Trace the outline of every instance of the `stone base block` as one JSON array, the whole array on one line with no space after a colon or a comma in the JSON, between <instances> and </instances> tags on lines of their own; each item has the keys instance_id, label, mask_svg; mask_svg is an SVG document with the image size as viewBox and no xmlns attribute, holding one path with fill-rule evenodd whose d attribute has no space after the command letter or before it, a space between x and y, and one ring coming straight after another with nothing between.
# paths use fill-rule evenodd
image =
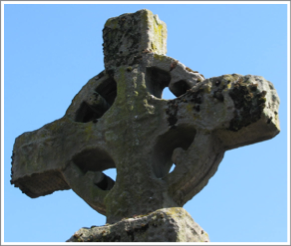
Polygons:
<instances>
[{"instance_id":1,"label":"stone base block","mask_svg":"<svg viewBox=\"0 0 291 246\"><path fill-rule=\"evenodd\" d=\"M107 224L103 226L93 226L90 228L82 228L75 233L67 242L209 242L208 234L196 223L194 221L187 211L180 207L175 207L171 208L164 208L145 215L138 215L132 218L125 218L114 224Z\"/></svg>"}]
</instances>

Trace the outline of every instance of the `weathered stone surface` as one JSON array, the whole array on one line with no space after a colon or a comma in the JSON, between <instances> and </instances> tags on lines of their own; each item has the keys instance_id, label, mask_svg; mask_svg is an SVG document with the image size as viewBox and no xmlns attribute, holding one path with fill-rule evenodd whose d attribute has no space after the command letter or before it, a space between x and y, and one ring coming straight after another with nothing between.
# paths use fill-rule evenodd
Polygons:
<instances>
[{"instance_id":1,"label":"weathered stone surface","mask_svg":"<svg viewBox=\"0 0 291 246\"><path fill-rule=\"evenodd\" d=\"M278 111L279 99L271 83L257 76L226 75L197 82L191 89L173 101L160 99L163 88L171 83L175 83L175 69L171 70L172 58L155 54L143 54L142 61L147 67L134 66L130 72L126 66L119 67L112 79L105 73L91 79L76 96L63 118L45 126L39 130L21 135L15 142L12 181L31 197L48 194L55 190L73 188L89 205L102 214L106 214L110 222L114 222L124 217L129 217L135 214L147 213L163 207L182 206L206 185L208 180L214 173L226 150L271 138L279 132ZM88 102L99 93L112 107L103 107L104 112L97 113ZM101 171L116 166L118 175L116 184ZM190 74L185 68L185 78L195 79L196 73ZM174 171L169 174L172 163L176 164ZM133 204L131 199L136 199L137 203ZM104 105L103 99L99 102ZM137 183L138 187L131 185Z\"/></svg>"},{"instance_id":2,"label":"weathered stone surface","mask_svg":"<svg viewBox=\"0 0 291 246\"><path fill-rule=\"evenodd\" d=\"M133 14L127 14L107 21L103 32L104 40L105 70L91 79L74 98L64 117L44 126L38 130L22 134L16 139L13 151L12 172L12 183L30 197L36 197L52 193L53 191L71 188L95 210L107 216L107 223L114 223L138 214L147 214L162 208L181 207L204 187L216 171L225 151L272 138L280 132L278 115L279 99L272 83L259 76L234 74L205 79L203 75L187 67L173 58L163 55L166 51L164 36L166 32L164 24L145 9ZM162 100L162 91L167 86L178 98L171 100ZM117 169L116 182L101 172L112 167ZM169 171L174 162L175 168L170 174ZM121 43L115 44L117 36Z\"/></svg>"},{"instance_id":3,"label":"weathered stone surface","mask_svg":"<svg viewBox=\"0 0 291 246\"><path fill-rule=\"evenodd\" d=\"M138 215L133 218L124 218L120 221L114 224L108 224L99 227L93 226L90 228L82 228L75 233L67 242L209 242L208 234L199 226L183 208L177 207L171 208L164 208L145 215Z\"/></svg>"},{"instance_id":4,"label":"weathered stone surface","mask_svg":"<svg viewBox=\"0 0 291 246\"><path fill-rule=\"evenodd\" d=\"M157 54L166 54L166 43L167 33L166 24L160 20L158 16L153 14L151 11L144 9L132 14L124 14L118 17L108 19L103 30L103 36L104 42L103 46L105 67L108 72L113 72L115 68L124 65L131 65L139 63L139 56L143 53L153 52Z\"/></svg>"}]
</instances>

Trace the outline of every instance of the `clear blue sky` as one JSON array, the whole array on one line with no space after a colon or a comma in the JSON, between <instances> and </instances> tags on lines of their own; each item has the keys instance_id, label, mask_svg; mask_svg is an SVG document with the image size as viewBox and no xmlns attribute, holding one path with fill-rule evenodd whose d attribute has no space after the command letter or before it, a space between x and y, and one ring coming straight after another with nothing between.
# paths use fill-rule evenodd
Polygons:
<instances>
[{"instance_id":1,"label":"clear blue sky","mask_svg":"<svg viewBox=\"0 0 291 246\"><path fill-rule=\"evenodd\" d=\"M102 47L102 29L107 19L126 13L132 13L144 8L149 9L168 25L167 56L173 57L192 69L200 72L207 78L233 73L259 75L272 82L277 90L281 101L279 112L282 132L273 139L226 152L217 172L205 188L184 206L194 219L209 235L212 242L287 242L287 42L287 5L251 4L244 5L238 4L201 4L174 4L134 4L50 5L4 5L4 65L4 164L4 226L4 242L64 242L79 228L105 224L105 217L97 213L72 191L59 191L47 196L32 199L10 184L11 154L15 138L24 132L38 129L44 125L62 117L74 97L86 82L104 69ZM164 92L164 98L174 98L170 93ZM113 177L115 172L109 172Z\"/></svg>"}]
</instances>

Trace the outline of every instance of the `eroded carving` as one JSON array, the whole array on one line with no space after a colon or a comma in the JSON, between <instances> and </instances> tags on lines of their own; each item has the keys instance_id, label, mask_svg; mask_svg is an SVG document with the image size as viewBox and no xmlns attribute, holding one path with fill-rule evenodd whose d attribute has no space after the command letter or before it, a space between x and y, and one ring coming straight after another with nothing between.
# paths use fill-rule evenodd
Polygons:
<instances>
[{"instance_id":1,"label":"eroded carving","mask_svg":"<svg viewBox=\"0 0 291 246\"><path fill-rule=\"evenodd\" d=\"M226 150L269 139L280 132L278 114L279 99L272 83L259 76L231 74L207 79L201 74L192 70L173 58L166 56L166 25L148 10L142 10L132 14L127 14L107 20L103 31L105 71L89 80L73 100L64 117L44 126L36 131L24 133L16 139L13 151L12 174L11 182L29 196L34 197L51 193L55 190L59 190L71 188L95 210L107 216L107 222L112 223L138 215L150 213L159 209L182 206L203 188L214 174ZM171 100L161 99L162 91L167 86L178 98ZM116 182L101 172L110 168L117 168L117 177ZM174 162L175 168L170 174L169 171Z\"/></svg>"}]
</instances>

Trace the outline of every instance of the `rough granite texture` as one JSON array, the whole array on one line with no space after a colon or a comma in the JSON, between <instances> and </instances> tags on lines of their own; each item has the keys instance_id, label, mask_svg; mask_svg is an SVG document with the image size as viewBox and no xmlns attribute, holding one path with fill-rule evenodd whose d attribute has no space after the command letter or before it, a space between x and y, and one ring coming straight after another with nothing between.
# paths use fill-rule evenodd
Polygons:
<instances>
[{"instance_id":1,"label":"rough granite texture","mask_svg":"<svg viewBox=\"0 0 291 246\"><path fill-rule=\"evenodd\" d=\"M67 242L209 242L208 234L196 223L194 221L187 211L179 207L174 207L172 208L166 208L160 209L148 214L136 216L133 218L125 218L114 224L108 224L99 227L93 226L90 228L82 228L75 233Z\"/></svg>"},{"instance_id":2,"label":"rough granite texture","mask_svg":"<svg viewBox=\"0 0 291 246\"><path fill-rule=\"evenodd\" d=\"M279 99L273 84L260 76L229 74L207 79L201 74L187 67L178 61L166 55L166 25L148 10L142 10L132 14L126 14L108 20L103 31L104 41L105 70L89 80L75 97L63 117L35 131L25 133L16 138L12 158L12 176L11 183L20 188L22 192L33 198L51 193L57 190L72 189L94 209L107 217L107 222L112 224L135 215L147 214L162 208L181 207L203 188L216 171L225 151L235 148L270 139L280 132L278 113ZM171 100L162 100L162 91L167 86L178 98ZM101 172L114 166L117 170L116 182ZM169 171L174 162L175 168L170 174Z\"/></svg>"},{"instance_id":3,"label":"rough granite texture","mask_svg":"<svg viewBox=\"0 0 291 246\"><path fill-rule=\"evenodd\" d=\"M151 52L158 54L166 54L166 43L167 33L166 24L159 20L158 16L147 10L142 10L132 14L124 14L118 17L108 19L103 30L103 36L104 42L103 47L105 68L109 73L114 71L115 68L124 65L130 65L139 64L139 59L141 54Z\"/></svg>"}]
</instances>

